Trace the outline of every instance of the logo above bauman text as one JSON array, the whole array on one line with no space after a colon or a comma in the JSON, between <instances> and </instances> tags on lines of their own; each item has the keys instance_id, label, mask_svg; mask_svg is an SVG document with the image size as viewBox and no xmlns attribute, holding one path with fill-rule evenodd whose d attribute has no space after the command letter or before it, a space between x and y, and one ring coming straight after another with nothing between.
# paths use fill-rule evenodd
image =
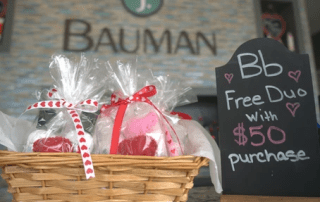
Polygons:
<instances>
[{"instance_id":1,"label":"logo above bauman text","mask_svg":"<svg viewBox=\"0 0 320 202\"><path fill-rule=\"evenodd\" d=\"M163 0L122 0L122 2L125 8L132 14L139 17L145 17L150 16L154 14L159 11L163 4Z\"/></svg>"}]
</instances>

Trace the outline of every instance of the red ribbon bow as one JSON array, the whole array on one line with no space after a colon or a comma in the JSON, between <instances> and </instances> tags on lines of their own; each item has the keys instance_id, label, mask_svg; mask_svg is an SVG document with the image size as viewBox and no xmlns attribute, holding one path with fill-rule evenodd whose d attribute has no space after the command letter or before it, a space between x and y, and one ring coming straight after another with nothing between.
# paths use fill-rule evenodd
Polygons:
<instances>
[{"instance_id":1,"label":"red ribbon bow","mask_svg":"<svg viewBox=\"0 0 320 202\"><path fill-rule=\"evenodd\" d=\"M29 106L26 111L33 109L42 108L65 108L72 119L78 136L78 141L80 150L87 179L96 177L95 176L94 169L93 167L91 155L86 142L85 134L82 123L80 119L80 117L77 111L76 110L84 111L89 112L96 112L98 109L98 101L89 99L84 101L79 104L75 104L66 102L64 99L60 99L62 100L53 100L45 101L34 103L35 104ZM57 92L57 90L55 89L51 89L48 93L48 97L52 97L53 93Z\"/></svg>"},{"instance_id":2,"label":"red ribbon bow","mask_svg":"<svg viewBox=\"0 0 320 202\"><path fill-rule=\"evenodd\" d=\"M181 150L181 153L183 153L179 138L175 131L169 122L166 118L161 112L148 98L156 94L157 92L156 88L154 85L150 85L143 88L134 94L134 95L124 99L119 98L117 102L115 99L116 99L116 95L112 93L111 100L111 104L109 105L103 105L100 112L104 112L107 108L116 106L120 106L117 112L113 129L112 138L111 143L110 154L117 154L117 153L119 142L120 133L124 115L127 107L129 103L136 102L145 102L149 104L155 108L159 114L160 114L170 127L176 136L177 139ZM168 142L169 144L173 141L169 140ZM170 151L173 152L175 151Z\"/></svg>"}]
</instances>

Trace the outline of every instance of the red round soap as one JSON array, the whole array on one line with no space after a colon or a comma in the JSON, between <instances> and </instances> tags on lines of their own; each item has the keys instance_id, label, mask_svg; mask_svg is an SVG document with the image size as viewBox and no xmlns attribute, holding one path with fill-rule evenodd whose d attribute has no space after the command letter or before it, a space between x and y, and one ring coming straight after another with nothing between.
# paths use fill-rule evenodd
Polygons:
<instances>
[{"instance_id":1,"label":"red round soap","mask_svg":"<svg viewBox=\"0 0 320 202\"><path fill-rule=\"evenodd\" d=\"M59 136L57 137L41 138L37 140L33 143L33 151L36 152L73 152L73 147L71 141L67 138L61 137Z\"/></svg>"}]
</instances>

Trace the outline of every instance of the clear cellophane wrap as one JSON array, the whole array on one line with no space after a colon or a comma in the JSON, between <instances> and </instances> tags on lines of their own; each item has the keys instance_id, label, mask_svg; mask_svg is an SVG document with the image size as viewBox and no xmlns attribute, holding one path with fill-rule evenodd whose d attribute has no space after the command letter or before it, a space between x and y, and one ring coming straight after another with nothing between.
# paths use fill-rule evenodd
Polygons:
<instances>
[{"instance_id":1,"label":"clear cellophane wrap","mask_svg":"<svg viewBox=\"0 0 320 202\"><path fill-rule=\"evenodd\" d=\"M136 61L132 61L124 64L118 61L113 65L109 64L107 67L108 74L112 81L109 90L113 93L111 99L111 104L102 107L96 124L94 136L95 153L113 153L127 155L167 156L184 155L184 147L188 134L184 126L179 123L180 118L176 115L169 114L175 106L196 102L197 98L194 94L190 93L191 87L183 87L179 81L171 79L167 76L154 76L149 69L138 73ZM115 142L117 149L113 152L111 152L115 137L115 125L121 125L117 142ZM119 114L123 105L127 105L123 117L119 118Z\"/></svg>"}]
</instances>

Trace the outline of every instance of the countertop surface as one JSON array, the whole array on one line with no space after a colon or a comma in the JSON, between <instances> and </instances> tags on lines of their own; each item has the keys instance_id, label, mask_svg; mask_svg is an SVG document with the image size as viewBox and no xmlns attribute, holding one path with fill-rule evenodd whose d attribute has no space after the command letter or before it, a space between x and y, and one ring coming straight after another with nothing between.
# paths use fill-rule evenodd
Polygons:
<instances>
[{"instance_id":1,"label":"countertop surface","mask_svg":"<svg viewBox=\"0 0 320 202\"><path fill-rule=\"evenodd\" d=\"M189 197L188 202L220 202L220 194L217 194L213 186L209 186L207 187L195 187L189 191Z\"/></svg>"}]
</instances>

